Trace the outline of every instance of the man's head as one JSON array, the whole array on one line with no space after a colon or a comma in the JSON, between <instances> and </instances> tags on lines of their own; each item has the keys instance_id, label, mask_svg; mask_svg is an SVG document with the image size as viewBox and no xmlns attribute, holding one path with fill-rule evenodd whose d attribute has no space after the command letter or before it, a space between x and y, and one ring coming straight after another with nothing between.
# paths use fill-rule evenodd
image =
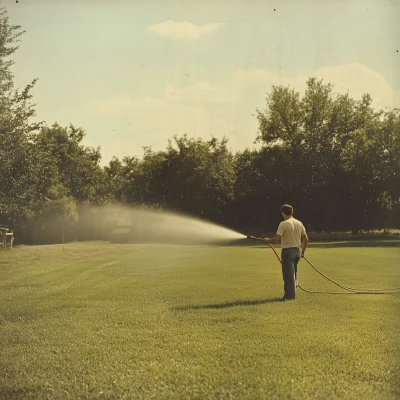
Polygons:
<instances>
[{"instance_id":1,"label":"man's head","mask_svg":"<svg viewBox=\"0 0 400 400\"><path fill-rule=\"evenodd\" d=\"M282 206L280 210L283 217L284 219L285 217L287 218L291 216L293 216L294 210L292 206L288 204L286 204Z\"/></svg>"}]
</instances>

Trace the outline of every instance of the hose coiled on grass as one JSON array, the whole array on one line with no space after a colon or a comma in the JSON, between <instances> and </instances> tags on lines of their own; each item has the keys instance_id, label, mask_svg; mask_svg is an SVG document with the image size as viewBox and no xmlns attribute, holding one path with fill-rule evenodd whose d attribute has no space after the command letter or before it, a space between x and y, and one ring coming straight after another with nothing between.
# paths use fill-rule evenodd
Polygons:
<instances>
[{"instance_id":1,"label":"hose coiled on grass","mask_svg":"<svg viewBox=\"0 0 400 400\"><path fill-rule=\"evenodd\" d=\"M322 294L387 294L400 293L399 288L379 289L357 289L348 287L337 282L327 276L323 273L317 268L304 256L302 256L306 261L315 271L328 280L337 286L345 290L345 292L321 291L316 291L305 289L301 285L297 285L300 289L307 293ZM280 263L283 264L278 254L273 246L270 243L269 245L274 252Z\"/></svg>"}]
</instances>

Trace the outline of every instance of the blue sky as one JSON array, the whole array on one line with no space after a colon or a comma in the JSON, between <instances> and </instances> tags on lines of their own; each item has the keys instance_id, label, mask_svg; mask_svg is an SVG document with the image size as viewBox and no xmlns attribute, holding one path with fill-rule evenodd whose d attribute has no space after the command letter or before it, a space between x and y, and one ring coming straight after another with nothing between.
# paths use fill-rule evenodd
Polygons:
<instances>
[{"instance_id":1,"label":"blue sky","mask_svg":"<svg viewBox=\"0 0 400 400\"><path fill-rule=\"evenodd\" d=\"M65 126L71 123L86 130L85 144L102 148L103 163L108 163L112 156L143 155L143 146L150 146L155 150L166 149L169 137L186 134L204 139L228 137L232 151L252 146L257 134L256 108L264 108L266 95L273 85L291 85L301 92L308 77L316 76L334 84L336 93L349 91L355 99L367 92L373 96L376 107L400 107L400 0L329 0L246 1L238 0L193 1L95 0L31 0L3 1L12 23L21 25L27 32L15 57L14 73L17 85L21 87L35 78L40 78L34 90L38 119L51 124L56 121Z\"/></svg>"}]
</instances>

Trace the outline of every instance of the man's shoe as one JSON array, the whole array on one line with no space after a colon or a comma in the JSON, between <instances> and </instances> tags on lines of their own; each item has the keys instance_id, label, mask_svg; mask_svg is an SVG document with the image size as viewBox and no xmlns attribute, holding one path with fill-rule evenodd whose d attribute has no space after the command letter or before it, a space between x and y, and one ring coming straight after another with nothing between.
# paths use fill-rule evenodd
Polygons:
<instances>
[{"instance_id":1,"label":"man's shoe","mask_svg":"<svg viewBox=\"0 0 400 400\"><path fill-rule=\"evenodd\" d=\"M286 297L284 295L280 300L281 302L285 302L286 301Z\"/></svg>"}]
</instances>

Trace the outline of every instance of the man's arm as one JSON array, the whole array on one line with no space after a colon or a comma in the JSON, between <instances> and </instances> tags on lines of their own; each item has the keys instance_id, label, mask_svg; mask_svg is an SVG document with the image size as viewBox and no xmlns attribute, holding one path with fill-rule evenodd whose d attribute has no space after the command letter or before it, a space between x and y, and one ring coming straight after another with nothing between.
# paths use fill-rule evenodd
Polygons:
<instances>
[{"instance_id":1,"label":"man's arm","mask_svg":"<svg viewBox=\"0 0 400 400\"><path fill-rule=\"evenodd\" d=\"M281 237L281 235L277 234L275 234L275 236L271 238L264 238L263 240L266 244L270 244L277 243L280 241Z\"/></svg>"},{"instance_id":2,"label":"man's arm","mask_svg":"<svg viewBox=\"0 0 400 400\"><path fill-rule=\"evenodd\" d=\"M308 245L309 240L307 234L305 233L303 233L301 237L302 239L302 245L301 256L304 257L305 252Z\"/></svg>"}]
</instances>

